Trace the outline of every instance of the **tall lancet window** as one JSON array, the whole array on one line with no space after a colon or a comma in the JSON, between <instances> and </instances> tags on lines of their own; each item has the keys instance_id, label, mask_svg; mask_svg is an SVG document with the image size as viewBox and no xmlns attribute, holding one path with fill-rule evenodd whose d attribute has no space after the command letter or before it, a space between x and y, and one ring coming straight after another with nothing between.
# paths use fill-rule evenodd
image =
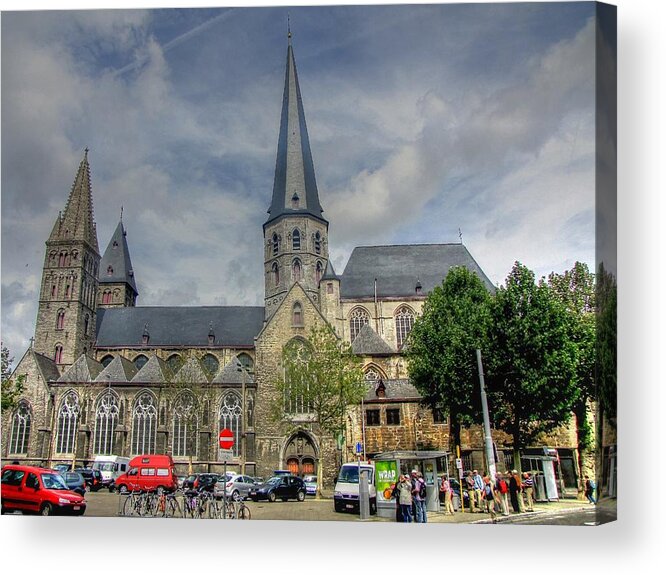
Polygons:
<instances>
[{"instance_id":1,"label":"tall lancet window","mask_svg":"<svg viewBox=\"0 0 666 575\"><path fill-rule=\"evenodd\" d=\"M73 453L75 448L76 435L80 410L78 395L73 391L69 391L62 400L58 415L56 433L56 453Z\"/></svg>"},{"instance_id":2,"label":"tall lancet window","mask_svg":"<svg viewBox=\"0 0 666 575\"><path fill-rule=\"evenodd\" d=\"M300 261L297 259L293 261L292 266L292 276L293 282L297 282L301 280L301 272L302 270Z\"/></svg>"},{"instance_id":3,"label":"tall lancet window","mask_svg":"<svg viewBox=\"0 0 666 575\"><path fill-rule=\"evenodd\" d=\"M220 408L220 416L219 423L220 429L228 429L232 430L234 443L232 449L233 455L237 457L240 453L240 439L243 431L242 426L242 410L243 408L240 396L234 392L228 392L223 396Z\"/></svg>"},{"instance_id":4,"label":"tall lancet window","mask_svg":"<svg viewBox=\"0 0 666 575\"><path fill-rule=\"evenodd\" d=\"M299 251L301 248L301 237L300 233L298 229L294 229L292 233L292 247L294 251Z\"/></svg>"},{"instance_id":5,"label":"tall lancet window","mask_svg":"<svg viewBox=\"0 0 666 575\"><path fill-rule=\"evenodd\" d=\"M16 454L26 454L28 450L28 444L30 435L31 421L31 411L29 405L25 400L20 401L12 419L11 435L9 445L9 453Z\"/></svg>"},{"instance_id":6,"label":"tall lancet window","mask_svg":"<svg viewBox=\"0 0 666 575\"><path fill-rule=\"evenodd\" d=\"M114 453L114 438L119 416L119 402L115 393L109 390L101 395L97 402L95 413L94 454L109 455Z\"/></svg>"},{"instance_id":7,"label":"tall lancet window","mask_svg":"<svg viewBox=\"0 0 666 575\"><path fill-rule=\"evenodd\" d=\"M272 266L272 275L273 283L274 287L278 287L280 282L279 267L277 263L275 261Z\"/></svg>"},{"instance_id":8,"label":"tall lancet window","mask_svg":"<svg viewBox=\"0 0 666 575\"><path fill-rule=\"evenodd\" d=\"M279 237L275 232L272 237L272 247L273 255L278 255L279 251L280 243Z\"/></svg>"},{"instance_id":9,"label":"tall lancet window","mask_svg":"<svg viewBox=\"0 0 666 575\"><path fill-rule=\"evenodd\" d=\"M133 414L132 439L132 454L150 454L155 453L156 445L157 417L157 411L154 398L150 392L144 391L138 397L135 403Z\"/></svg>"}]
</instances>

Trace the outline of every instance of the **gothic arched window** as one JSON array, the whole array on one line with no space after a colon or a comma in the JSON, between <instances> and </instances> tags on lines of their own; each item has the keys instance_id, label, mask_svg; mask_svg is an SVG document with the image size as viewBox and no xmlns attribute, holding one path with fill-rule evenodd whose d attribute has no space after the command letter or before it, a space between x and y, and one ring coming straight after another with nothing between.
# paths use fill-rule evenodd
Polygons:
<instances>
[{"instance_id":1,"label":"gothic arched window","mask_svg":"<svg viewBox=\"0 0 666 575\"><path fill-rule=\"evenodd\" d=\"M116 394L107 389L99 398L96 405L95 414L94 447L94 454L109 455L114 453L114 440L116 428L119 418L119 402Z\"/></svg>"},{"instance_id":2,"label":"gothic arched window","mask_svg":"<svg viewBox=\"0 0 666 575\"><path fill-rule=\"evenodd\" d=\"M279 271L279 267L276 261L272 266L272 270L273 282L274 287L278 287L280 282Z\"/></svg>"},{"instance_id":3,"label":"gothic arched window","mask_svg":"<svg viewBox=\"0 0 666 575\"><path fill-rule=\"evenodd\" d=\"M62 310L58 310L57 314L56 327L57 330L61 330L64 329L65 313L65 311L61 309Z\"/></svg>"},{"instance_id":4,"label":"gothic arched window","mask_svg":"<svg viewBox=\"0 0 666 575\"><path fill-rule=\"evenodd\" d=\"M180 355L176 354L172 354L167 358L166 362L172 373L174 374L183 366L183 361Z\"/></svg>"},{"instance_id":5,"label":"gothic arched window","mask_svg":"<svg viewBox=\"0 0 666 575\"><path fill-rule=\"evenodd\" d=\"M279 243L280 245L279 237L275 232L272 236L272 247L273 255L278 255L279 251Z\"/></svg>"},{"instance_id":6,"label":"gothic arched window","mask_svg":"<svg viewBox=\"0 0 666 575\"><path fill-rule=\"evenodd\" d=\"M198 424L199 424L195 397L191 392L185 391L178 396L174 402L173 421L173 455L179 457L192 456L196 456L198 449Z\"/></svg>"},{"instance_id":7,"label":"gothic arched window","mask_svg":"<svg viewBox=\"0 0 666 575\"><path fill-rule=\"evenodd\" d=\"M316 265L315 282L317 286L318 286L323 274L323 265L322 263L318 261Z\"/></svg>"},{"instance_id":8,"label":"gothic arched window","mask_svg":"<svg viewBox=\"0 0 666 575\"><path fill-rule=\"evenodd\" d=\"M219 368L219 361L214 355L210 354L206 354L202 359L202 363L206 371L212 376L216 375Z\"/></svg>"},{"instance_id":9,"label":"gothic arched window","mask_svg":"<svg viewBox=\"0 0 666 575\"><path fill-rule=\"evenodd\" d=\"M319 255L320 253L321 255L321 236L320 232L316 232L314 238L314 243L315 253Z\"/></svg>"},{"instance_id":10,"label":"gothic arched window","mask_svg":"<svg viewBox=\"0 0 666 575\"><path fill-rule=\"evenodd\" d=\"M57 344L55 347L54 360L56 364L61 364L63 361L63 347L61 344Z\"/></svg>"},{"instance_id":11,"label":"gothic arched window","mask_svg":"<svg viewBox=\"0 0 666 575\"><path fill-rule=\"evenodd\" d=\"M301 280L301 264L299 260L295 259L292 264L292 280L293 282L297 282Z\"/></svg>"},{"instance_id":12,"label":"gothic arched window","mask_svg":"<svg viewBox=\"0 0 666 575\"><path fill-rule=\"evenodd\" d=\"M286 413L295 414L307 414L312 412L308 397L310 389L304 368L308 362L311 354L311 350L307 343L299 338L295 338L286 344L284 352L285 362L284 408ZM288 374L289 382L285 381Z\"/></svg>"},{"instance_id":13,"label":"gothic arched window","mask_svg":"<svg viewBox=\"0 0 666 575\"><path fill-rule=\"evenodd\" d=\"M415 317L412 310L406 306L402 306L395 315L395 322L396 336L398 348L402 347L406 341L408 336L412 329Z\"/></svg>"},{"instance_id":14,"label":"gothic arched window","mask_svg":"<svg viewBox=\"0 0 666 575\"><path fill-rule=\"evenodd\" d=\"M292 249L295 251L299 251L301 248L301 237L300 232L298 229L294 229L292 233Z\"/></svg>"},{"instance_id":15,"label":"gothic arched window","mask_svg":"<svg viewBox=\"0 0 666 575\"><path fill-rule=\"evenodd\" d=\"M106 367L113 361L114 357L114 356L109 354L103 357L100 362L104 367Z\"/></svg>"},{"instance_id":16,"label":"gothic arched window","mask_svg":"<svg viewBox=\"0 0 666 575\"><path fill-rule=\"evenodd\" d=\"M78 395L73 390L66 394L61 403L58 413L56 433L56 453L74 453L80 408Z\"/></svg>"},{"instance_id":17,"label":"gothic arched window","mask_svg":"<svg viewBox=\"0 0 666 575\"><path fill-rule=\"evenodd\" d=\"M133 362L138 370L139 370L147 363L148 359L145 355L142 354L134 358Z\"/></svg>"},{"instance_id":18,"label":"gothic arched window","mask_svg":"<svg viewBox=\"0 0 666 575\"><path fill-rule=\"evenodd\" d=\"M90 318L88 314L86 314L84 320L84 335L88 336Z\"/></svg>"},{"instance_id":19,"label":"gothic arched window","mask_svg":"<svg viewBox=\"0 0 666 575\"><path fill-rule=\"evenodd\" d=\"M157 419L157 410L153 396L149 391L144 391L136 399L133 411L133 416L131 452L136 455L141 454L151 454L155 453L156 445Z\"/></svg>"},{"instance_id":20,"label":"gothic arched window","mask_svg":"<svg viewBox=\"0 0 666 575\"><path fill-rule=\"evenodd\" d=\"M253 372L254 367L254 363L252 357L246 353L242 353L237 356L238 360L243 367L249 372Z\"/></svg>"},{"instance_id":21,"label":"gothic arched window","mask_svg":"<svg viewBox=\"0 0 666 575\"><path fill-rule=\"evenodd\" d=\"M369 323L369 314L365 309L361 308L355 308L350 315L349 324L350 322L350 341L353 342L357 336L359 332L363 326Z\"/></svg>"},{"instance_id":22,"label":"gothic arched window","mask_svg":"<svg viewBox=\"0 0 666 575\"><path fill-rule=\"evenodd\" d=\"M227 428L232 431L234 441L232 451L234 456L239 456L240 450L240 440L242 432L242 410L243 408L240 396L234 392L227 392L223 397L221 402L219 424L220 430Z\"/></svg>"},{"instance_id":23,"label":"gothic arched window","mask_svg":"<svg viewBox=\"0 0 666 575\"><path fill-rule=\"evenodd\" d=\"M103 292L102 303L104 304L108 304L112 303L112 294L111 290L106 290Z\"/></svg>"},{"instance_id":24,"label":"gothic arched window","mask_svg":"<svg viewBox=\"0 0 666 575\"><path fill-rule=\"evenodd\" d=\"M12 419L10 442L9 443L9 453L16 454L27 454L31 425L31 412L29 404L25 401L21 400L18 405Z\"/></svg>"}]
</instances>

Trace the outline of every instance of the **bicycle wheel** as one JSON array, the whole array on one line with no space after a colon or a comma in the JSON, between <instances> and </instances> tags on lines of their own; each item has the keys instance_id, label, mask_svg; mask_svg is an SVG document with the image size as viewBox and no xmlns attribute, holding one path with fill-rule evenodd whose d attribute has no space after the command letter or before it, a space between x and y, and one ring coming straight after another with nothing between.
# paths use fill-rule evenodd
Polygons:
<instances>
[{"instance_id":1,"label":"bicycle wheel","mask_svg":"<svg viewBox=\"0 0 666 575\"><path fill-rule=\"evenodd\" d=\"M123 501L122 514L123 516L130 517L134 515L134 503L132 495L126 497L124 503Z\"/></svg>"},{"instance_id":2,"label":"bicycle wheel","mask_svg":"<svg viewBox=\"0 0 666 575\"><path fill-rule=\"evenodd\" d=\"M238 514L238 518L242 520L250 520L251 518L251 514L250 510L246 505L242 504L239 510Z\"/></svg>"},{"instance_id":3,"label":"bicycle wheel","mask_svg":"<svg viewBox=\"0 0 666 575\"><path fill-rule=\"evenodd\" d=\"M181 512L180 507L177 500L173 496L166 499L164 511L164 517L181 517Z\"/></svg>"}]
</instances>

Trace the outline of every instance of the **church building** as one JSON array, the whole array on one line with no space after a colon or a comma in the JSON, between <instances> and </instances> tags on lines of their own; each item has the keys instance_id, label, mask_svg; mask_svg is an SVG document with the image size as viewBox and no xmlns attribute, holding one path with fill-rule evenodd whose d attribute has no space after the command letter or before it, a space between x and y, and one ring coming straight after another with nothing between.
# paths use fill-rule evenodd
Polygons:
<instances>
[{"instance_id":1,"label":"church building","mask_svg":"<svg viewBox=\"0 0 666 575\"><path fill-rule=\"evenodd\" d=\"M87 149L79 165L69 197L47 238L34 340L17 365L13 377L25 375L24 392L14 412L3 417L2 458L42 465L73 461L86 464L102 453L129 456L148 453L171 453L180 470L220 471L223 465L218 448L218 432L226 427L234 431L231 470L266 477L279 468L301 475L314 474L321 465L326 486L331 487L340 463L354 458L353 448L362 431L367 455L397 449L449 449L449 428L445 413L433 413L419 403L419 392L410 384L402 348L428 293L443 280L451 266L464 266L476 273L491 291L492 284L462 243L414 245L358 246L351 252L345 269L338 275L329 258L329 223L323 214L327 198L318 191L291 38L288 42L284 88L272 198L266 189L268 216L263 227L264 282L264 303L260 306L141 307L127 234L121 219L104 252L100 253L93 211L93 190ZM306 406L293 404L289 421L276 420L271 411L282 350L295 338L306 338L313 326L327 324L362 358L369 389L362 412L351 408L345 438L323 437L313 425ZM468 435L468 453L482 454L482 438ZM563 447L576 447L575 436L563 438Z\"/></svg>"}]
</instances>

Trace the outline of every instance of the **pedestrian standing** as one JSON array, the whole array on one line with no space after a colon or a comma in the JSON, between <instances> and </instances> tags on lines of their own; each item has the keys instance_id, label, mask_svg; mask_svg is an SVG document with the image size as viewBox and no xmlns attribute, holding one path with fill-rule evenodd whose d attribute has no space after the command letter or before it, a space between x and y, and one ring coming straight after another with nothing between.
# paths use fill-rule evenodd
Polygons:
<instances>
[{"instance_id":1,"label":"pedestrian standing","mask_svg":"<svg viewBox=\"0 0 666 575\"><path fill-rule=\"evenodd\" d=\"M415 508L415 521L418 523L427 523L426 501L427 497L426 483L422 476L421 472L414 470L412 471L413 493L413 497Z\"/></svg>"},{"instance_id":2,"label":"pedestrian standing","mask_svg":"<svg viewBox=\"0 0 666 575\"><path fill-rule=\"evenodd\" d=\"M585 475L585 494L590 504L596 504L596 500L594 496L596 485L594 481L590 479L588 475Z\"/></svg>"},{"instance_id":3,"label":"pedestrian standing","mask_svg":"<svg viewBox=\"0 0 666 575\"><path fill-rule=\"evenodd\" d=\"M495 489L498 500L500 504L501 511L504 516L509 516L508 501L508 497L509 487L506 480L504 475L499 472L496 475L496 480Z\"/></svg>"},{"instance_id":4,"label":"pedestrian standing","mask_svg":"<svg viewBox=\"0 0 666 575\"><path fill-rule=\"evenodd\" d=\"M447 477L447 475L443 475L441 479L441 485L440 489L444 494L444 513L447 515L454 513L454 509L452 503L452 488L450 483Z\"/></svg>"},{"instance_id":5,"label":"pedestrian standing","mask_svg":"<svg viewBox=\"0 0 666 575\"><path fill-rule=\"evenodd\" d=\"M473 470L473 474L474 488L475 498L479 505L479 511L482 512L485 510L485 506L482 505L482 495L484 488L484 481L482 477L477 470Z\"/></svg>"},{"instance_id":6,"label":"pedestrian standing","mask_svg":"<svg viewBox=\"0 0 666 575\"><path fill-rule=\"evenodd\" d=\"M399 500L403 521L403 522L412 523L412 484L408 475L402 475L400 481L398 488L399 492Z\"/></svg>"},{"instance_id":7,"label":"pedestrian standing","mask_svg":"<svg viewBox=\"0 0 666 575\"><path fill-rule=\"evenodd\" d=\"M527 511L532 512L534 511L533 506L533 492L534 482L533 478L529 472L523 472L523 491L526 497L527 503Z\"/></svg>"},{"instance_id":8,"label":"pedestrian standing","mask_svg":"<svg viewBox=\"0 0 666 575\"><path fill-rule=\"evenodd\" d=\"M402 510L401 508L399 499L400 499L399 481L393 484L391 496L396 502L396 522L403 522Z\"/></svg>"},{"instance_id":9,"label":"pedestrian standing","mask_svg":"<svg viewBox=\"0 0 666 575\"><path fill-rule=\"evenodd\" d=\"M470 509L471 512L475 512L475 488L474 479L471 472L467 471L464 481L464 486L468 494L468 497ZM462 492L461 495L462 498Z\"/></svg>"},{"instance_id":10,"label":"pedestrian standing","mask_svg":"<svg viewBox=\"0 0 666 575\"><path fill-rule=\"evenodd\" d=\"M486 476L482 480L483 482L482 495L485 506L486 511L491 515L492 522L496 523L495 500L496 500L495 493L490 477Z\"/></svg>"},{"instance_id":11,"label":"pedestrian standing","mask_svg":"<svg viewBox=\"0 0 666 575\"><path fill-rule=\"evenodd\" d=\"M519 502L519 495L520 487L519 478L516 470L513 470L510 476L509 489L511 504L514 513L519 513L521 510Z\"/></svg>"}]
</instances>

